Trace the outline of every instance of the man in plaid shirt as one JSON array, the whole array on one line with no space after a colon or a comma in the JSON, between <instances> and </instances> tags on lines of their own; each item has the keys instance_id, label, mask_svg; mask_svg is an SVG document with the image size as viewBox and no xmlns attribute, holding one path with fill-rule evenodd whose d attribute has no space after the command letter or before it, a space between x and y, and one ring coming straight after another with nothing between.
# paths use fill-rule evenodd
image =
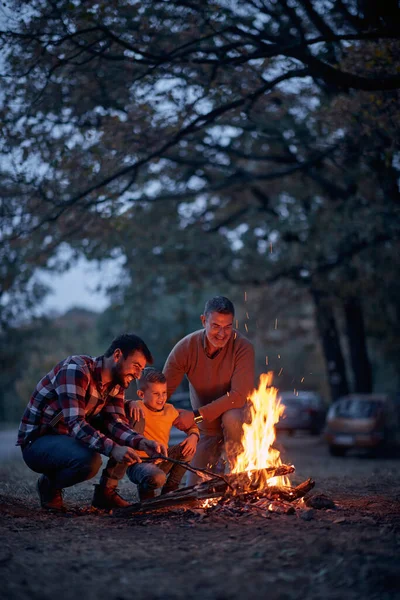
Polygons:
<instances>
[{"instance_id":1,"label":"man in plaid shirt","mask_svg":"<svg viewBox=\"0 0 400 600\"><path fill-rule=\"evenodd\" d=\"M135 450L143 450L150 456L160 453L164 455L168 452L163 445L145 438L130 428L128 420L125 415L124 391L134 379L138 379L147 363L152 364L153 358L144 341L134 334L124 334L114 339L104 355L94 358L84 355L70 356L59 363L38 383L25 411L19 428L17 444L21 446L24 462L35 472L42 473L37 485L42 508L60 511L65 511L62 496L62 489L94 477L102 465L101 454L130 465L142 460ZM130 505L116 492L117 481L108 478L105 470L99 484L95 489L92 505L101 508L108 509Z\"/></svg>"}]
</instances>

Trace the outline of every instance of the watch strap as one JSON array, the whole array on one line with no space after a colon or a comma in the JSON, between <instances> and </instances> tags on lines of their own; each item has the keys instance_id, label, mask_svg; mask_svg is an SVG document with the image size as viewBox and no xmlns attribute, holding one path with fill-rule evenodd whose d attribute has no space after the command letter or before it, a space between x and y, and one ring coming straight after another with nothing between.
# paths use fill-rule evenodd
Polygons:
<instances>
[{"instance_id":1,"label":"watch strap","mask_svg":"<svg viewBox=\"0 0 400 600\"><path fill-rule=\"evenodd\" d=\"M203 421L203 417L200 413L198 409L194 409L193 411L194 417L195 424L200 423Z\"/></svg>"}]
</instances>

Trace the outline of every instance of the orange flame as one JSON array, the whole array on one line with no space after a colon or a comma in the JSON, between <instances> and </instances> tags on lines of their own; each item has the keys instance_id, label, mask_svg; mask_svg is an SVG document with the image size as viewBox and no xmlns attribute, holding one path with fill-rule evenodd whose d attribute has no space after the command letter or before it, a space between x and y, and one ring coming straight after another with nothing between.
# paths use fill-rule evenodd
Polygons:
<instances>
[{"instance_id":1,"label":"orange flame","mask_svg":"<svg viewBox=\"0 0 400 600\"><path fill-rule=\"evenodd\" d=\"M236 458L231 472L236 473L264 469L268 467L276 467L281 465L280 452L272 447L275 439L275 425L284 411L284 407L277 396L278 390L271 386L273 376L272 372L261 374L259 388L255 389L249 398L250 406L251 422L243 424L242 442L243 450ZM288 478L284 477L276 477L268 480L260 481L259 489L274 485L290 485Z\"/></svg>"}]
</instances>

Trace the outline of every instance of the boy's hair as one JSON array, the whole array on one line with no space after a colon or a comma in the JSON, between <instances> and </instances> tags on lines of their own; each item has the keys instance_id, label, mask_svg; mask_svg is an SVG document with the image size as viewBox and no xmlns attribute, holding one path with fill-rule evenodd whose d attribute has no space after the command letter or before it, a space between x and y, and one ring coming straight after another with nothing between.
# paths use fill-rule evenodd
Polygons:
<instances>
[{"instance_id":1,"label":"boy's hair","mask_svg":"<svg viewBox=\"0 0 400 600\"><path fill-rule=\"evenodd\" d=\"M141 352L144 356L147 363L152 364L153 362L153 358L151 353L149 349L145 343L141 338L134 334L125 333L120 335L114 339L109 347L104 354L105 357L110 357L116 349L120 349L125 360L129 355L135 351Z\"/></svg>"},{"instance_id":2,"label":"boy's hair","mask_svg":"<svg viewBox=\"0 0 400 600\"><path fill-rule=\"evenodd\" d=\"M234 306L232 302L228 298L221 296L215 296L206 302L204 310L204 315L207 317L210 313L215 312L223 314L232 314L234 317L235 311Z\"/></svg>"},{"instance_id":3,"label":"boy's hair","mask_svg":"<svg viewBox=\"0 0 400 600\"><path fill-rule=\"evenodd\" d=\"M157 370L153 368L145 368L142 372L141 377L136 381L137 389L143 391L147 389L149 383L166 383L166 377L162 372Z\"/></svg>"}]
</instances>

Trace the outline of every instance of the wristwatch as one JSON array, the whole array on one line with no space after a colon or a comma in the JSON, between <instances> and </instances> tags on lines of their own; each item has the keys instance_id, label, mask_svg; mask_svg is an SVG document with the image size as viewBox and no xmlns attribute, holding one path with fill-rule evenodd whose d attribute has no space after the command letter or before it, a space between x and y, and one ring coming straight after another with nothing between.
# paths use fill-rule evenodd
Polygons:
<instances>
[{"instance_id":1,"label":"wristwatch","mask_svg":"<svg viewBox=\"0 0 400 600\"><path fill-rule=\"evenodd\" d=\"M194 409L196 410L193 410L194 418L194 422L197 424L202 423L204 419L202 415L200 413L198 409Z\"/></svg>"}]
</instances>

